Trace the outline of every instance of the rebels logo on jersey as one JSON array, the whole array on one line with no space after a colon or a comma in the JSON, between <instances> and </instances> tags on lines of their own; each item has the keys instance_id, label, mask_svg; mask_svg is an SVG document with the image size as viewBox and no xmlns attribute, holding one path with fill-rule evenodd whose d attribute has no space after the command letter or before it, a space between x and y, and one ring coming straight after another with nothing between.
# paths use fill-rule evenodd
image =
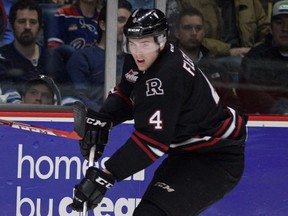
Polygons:
<instances>
[{"instance_id":1,"label":"rebels logo on jersey","mask_svg":"<svg viewBox=\"0 0 288 216\"><path fill-rule=\"evenodd\" d=\"M146 93L147 96L159 95L163 95L164 93L164 91L162 87L162 83L160 79L156 78L152 78L154 79L150 79L146 81L147 90Z\"/></svg>"}]
</instances>

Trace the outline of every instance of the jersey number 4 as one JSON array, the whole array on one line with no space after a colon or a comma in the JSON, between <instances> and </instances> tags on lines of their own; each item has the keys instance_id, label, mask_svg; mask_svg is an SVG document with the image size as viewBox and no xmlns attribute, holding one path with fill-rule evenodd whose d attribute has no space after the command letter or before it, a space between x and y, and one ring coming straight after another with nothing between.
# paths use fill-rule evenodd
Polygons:
<instances>
[{"instance_id":1,"label":"jersey number 4","mask_svg":"<svg viewBox=\"0 0 288 216\"><path fill-rule=\"evenodd\" d=\"M163 122L161 118L161 114L160 110L157 110L149 119L149 124L153 125L154 127L154 129L159 130L163 129L162 128Z\"/></svg>"}]
</instances>

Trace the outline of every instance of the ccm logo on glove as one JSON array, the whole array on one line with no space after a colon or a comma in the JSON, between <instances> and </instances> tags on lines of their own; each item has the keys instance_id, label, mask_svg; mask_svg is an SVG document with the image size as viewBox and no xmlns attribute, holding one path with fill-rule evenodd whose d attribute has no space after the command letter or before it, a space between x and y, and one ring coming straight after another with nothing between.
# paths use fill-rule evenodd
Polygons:
<instances>
[{"instance_id":1,"label":"ccm logo on glove","mask_svg":"<svg viewBox=\"0 0 288 216\"><path fill-rule=\"evenodd\" d=\"M112 187L114 185L110 183L104 179L99 176L95 179L95 183L96 182L99 184L104 186L108 189Z\"/></svg>"},{"instance_id":2,"label":"ccm logo on glove","mask_svg":"<svg viewBox=\"0 0 288 216\"><path fill-rule=\"evenodd\" d=\"M96 126L105 127L107 124L107 122L102 122L99 120L87 117L86 118L86 123L92 125Z\"/></svg>"}]
</instances>

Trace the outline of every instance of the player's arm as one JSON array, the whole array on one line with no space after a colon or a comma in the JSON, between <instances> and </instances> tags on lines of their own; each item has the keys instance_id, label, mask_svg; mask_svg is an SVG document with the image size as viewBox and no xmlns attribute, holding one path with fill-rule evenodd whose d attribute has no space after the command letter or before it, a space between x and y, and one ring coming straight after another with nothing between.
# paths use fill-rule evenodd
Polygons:
<instances>
[{"instance_id":1,"label":"player's arm","mask_svg":"<svg viewBox=\"0 0 288 216\"><path fill-rule=\"evenodd\" d=\"M110 115L114 126L127 120L129 120L133 119L132 107L132 103L130 99L127 95L123 93L119 86L117 86L111 90L100 111L109 115Z\"/></svg>"},{"instance_id":2,"label":"player's arm","mask_svg":"<svg viewBox=\"0 0 288 216\"><path fill-rule=\"evenodd\" d=\"M165 154L169 147L165 144L151 138L137 131L134 131L130 138L126 142L121 148L117 150L105 164L107 171L113 175L117 181L120 181L143 169L147 167L153 163L158 159Z\"/></svg>"},{"instance_id":3,"label":"player's arm","mask_svg":"<svg viewBox=\"0 0 288 216\"><path fill-rule=\"evenodd\" d=\"M132 113L132 105L129 99L123 95L122 97L120 92L116 90L112 91L106 100L104 105L100 111L96 112L95 110L89 109L87 110L86 117L85 136L80 142L80 150L82 155L87 159L89 158L90 149L96 144L96 149L95 156L94 160L97 161L101 157L107 143L108 143L110 131L113 126L133 117L131 113ZM115 89L119 89L116 86Z\"/></svg>"},{"instance_id":4,"label":"player's arm","mask_svg":"<svg viewBox=\"0 0 288 216\"><path fill-rule=\"evenodd\" d=\"M131 99L130 99L132 91L133 91L134 83L126 79L125 74L133 68L133 63L135 64L133 59L130 59L133 57L126 55L123 67L123 72L122 76L121 81L116 87L111 90L100 111L106 113L110 115L113 121L113 125L116 125L127 120L130 120L134 118L133 113L133 105Z\"/></svg>"},{"instance_id":5,"label":"player's arm","mask_svg":"<svg viewBox=\"0 0 288 216\"><path fill-rule=\"evenodd\" d=\"M89 108L86 115L86 126L85 131L86 133L83 140L80 141L80 149L83 156L88 160L90 150L92 146L96 145L95 160L98 160L100 158L109 139L109 134L112 127L122 122L133 118L132 109L132 103L129 97L131 92L133 88L133 85L126 81L124 75L122 77L121 83L110 91L108 96L99 112L98 112ZM127 62L125 61L123 70L125 70L125 63L127 66Z\"/></svg>"}]
</instances>

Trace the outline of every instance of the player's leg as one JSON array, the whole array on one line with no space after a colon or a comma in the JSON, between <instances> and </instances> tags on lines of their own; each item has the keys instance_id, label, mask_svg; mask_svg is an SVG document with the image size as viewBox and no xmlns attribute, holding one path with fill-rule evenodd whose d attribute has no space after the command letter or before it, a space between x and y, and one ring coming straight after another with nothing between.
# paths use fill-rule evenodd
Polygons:
<instances>
[{"instance_id":1,"label":"player's leg","mask_svg":"<svg viewBox=\"0 0 288 216\"><path fill-rule=\"evenodd\" d=\"M244 158L242 153L233 155L229 154L228 155L222 154L215 157L208 154L200 154L194 153L194 154L174 156L166 158L157 170L142 199L144 204L146 201L153 203L154 207L161 209L169 216L188 216L197 215L215 202L219 200L236 186L240 179L244 168ZM142 209L144 216L146 206L139 206L138 213ZM142 216L140 212L138 216Z\"/></svg>"}]
</instances>

